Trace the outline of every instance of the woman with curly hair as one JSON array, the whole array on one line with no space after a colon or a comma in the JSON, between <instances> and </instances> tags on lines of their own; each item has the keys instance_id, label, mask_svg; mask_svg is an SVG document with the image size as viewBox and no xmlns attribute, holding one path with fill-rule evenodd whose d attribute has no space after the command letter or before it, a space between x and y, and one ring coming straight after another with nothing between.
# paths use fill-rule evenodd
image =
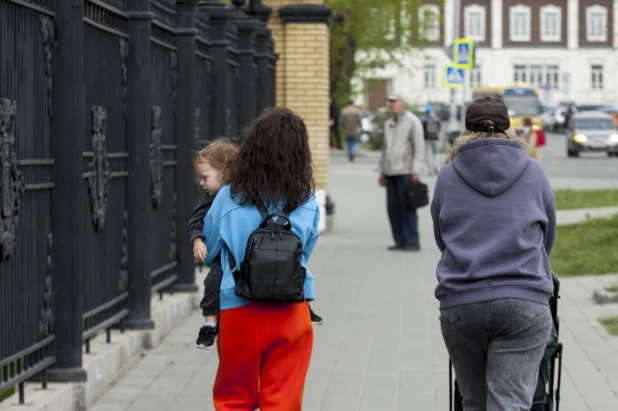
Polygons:
<instances>
[{"instance_id":1,"label":"woman with curly hair","mask_svg":"<svg viewBox=\"0 0 618 411\"><path fill-rule=\"evenodd\" d=\"M263 220L258 204L272 213L279 212L287 215L292 229L302 243L302 265L304 269L318 238L319 208L314 195L314 183L307 129L302 119L287 109L275 108L266 110L245 133L244 141L231 167L226 186L220 190L204 220L204 231L208 252L207 263L216 259L219 254L224 272L220 290L219 336L218 341L219 364L213 391L214 404L217 411L237 410L288 411L301 410L304 385L313 346L313 330L307 301L300 303L266 303L249 301L235 294L236 285L229 262L243 261L248 239ZM307 269L304 285L305 300L314 299L314 277Z\"/></svg>"}]
</instances>

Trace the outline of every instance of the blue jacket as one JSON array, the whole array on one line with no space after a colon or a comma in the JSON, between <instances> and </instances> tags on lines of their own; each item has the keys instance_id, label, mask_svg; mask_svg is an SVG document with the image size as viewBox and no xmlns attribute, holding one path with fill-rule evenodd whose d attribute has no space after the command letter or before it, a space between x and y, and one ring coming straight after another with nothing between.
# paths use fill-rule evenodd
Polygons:
<instances>
[{"instance_id":1,"label":"blue jacket","mask_svg":"<svg viewBox=\"0 0 618 411\"><path fill-rule=\"evenodd\" d=\"M501 138L485 138L461 146L453 162L445 165L441 170L435 187L431 213L433 218L435 239L442 253L437 269L438 285L435 294L442 308L506 298L517 298L547 304L553 291L553 281L549 257L556 238L556 221L555 200L549 180L541 164L530 158L518 142Z\"/></svg>"},{"instance_id":2,"label":"blue jacket","mask_svg":"<svg viewBox=\"0 0 618 411\"><path fill-rule=\"evenodd\" d=\"M235 284L229 262L228 253L232 253L237 264L241 263L244 259L245 251L249 236L256 229L263 220L259 211L255 206L241 206L237 200L232 198L229 186L225 186L219 191L211 208L204 218L204 233L208 251L207 264L213 262L220 253L223 272L223 277L220 290L220 310L237 308L252 302L234 295ZM308 202L290 213L292 229L301 239L303 246L302 264L305 268L308 260L316 244L319 234L318 226L320 215L317 202L313 196ZM314 277L307 268L304 287L305 297L309 300L314 300ZM268 211L275 212L274 207Z\"/></svg>"}]
</instances>

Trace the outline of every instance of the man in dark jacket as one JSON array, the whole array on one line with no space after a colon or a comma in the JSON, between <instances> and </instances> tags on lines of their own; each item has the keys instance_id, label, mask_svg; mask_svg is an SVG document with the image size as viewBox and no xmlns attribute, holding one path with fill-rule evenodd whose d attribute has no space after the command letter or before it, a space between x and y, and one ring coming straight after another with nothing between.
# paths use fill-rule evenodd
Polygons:
<instances>
[{"instance_id":1,"label":"man in dark jacket","mask_svg":"<svg viewBox=\"0 0 618 411\"><path fill-rule=\"evenodd\" d=\"M331 148L342 149L342 143L339 128L339 111L334 100L329 97L330 113L329 123L331 135L330 140L330 144Z\"/></svg>"}]
</instances>

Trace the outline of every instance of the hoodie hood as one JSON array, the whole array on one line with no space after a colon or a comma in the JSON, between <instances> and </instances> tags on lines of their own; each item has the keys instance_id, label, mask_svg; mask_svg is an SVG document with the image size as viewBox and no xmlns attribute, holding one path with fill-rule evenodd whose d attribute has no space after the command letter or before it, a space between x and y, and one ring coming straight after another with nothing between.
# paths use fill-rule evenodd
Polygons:
<instances>
[{"instance_id":1,"label":"hoodie hood","mask_svg":"<svg viewBox=\"0 0 618 411\"><path fill-rule=\"evenodd\" d=\"M479 192L489 197L499 196L509 189L521 176L531 161L521 144L513 140L490 137L468 143L459 148L457 155L453 161L453 168L467 184Z\"/></svg>"}]
</instances>

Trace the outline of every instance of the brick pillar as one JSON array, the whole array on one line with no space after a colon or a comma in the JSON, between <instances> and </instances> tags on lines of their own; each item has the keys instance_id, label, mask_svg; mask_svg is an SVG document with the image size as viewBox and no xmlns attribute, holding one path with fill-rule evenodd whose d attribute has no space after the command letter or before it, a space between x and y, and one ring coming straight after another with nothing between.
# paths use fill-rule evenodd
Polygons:
<instances>
[{"instance_id":1,"label":"brick pillar","mask_svg":"<svg viewBox=\"0 0 618 411\"><path fill-rule=\"evenodd\" d=\"M292 4L294 0L262 0L262 4L272 9L272 13L268 21L268 27L272 32L272 36L274 43L274 51L279 57L277 64L276 87L276 105L282 107L286 107L285 96L285 89L284 74L285 62L283 58L285 42L284 29L284 25L279 14L279 10L287 4Z\"/></svg>"},{"instance_id":2,"label":"brick pillar","mask_svg":"<svg viewBox=\"0 0 618 411\"><path fill-rule=\"evenodd\" d=\"M316 184L316 196L321 207L322 219L322 231L325 227L326 217L325 207L328 184L329 154L329 139L330 135L328 123L329 117L329 30L327 24L331 11L323 5L324 0L264 0L265 5L274 8L269 24L275 43L275 51L279 56L277 67L277 105L291 109L303 118L308 128L313 159Z\"/></svg>"}]
</instances>

